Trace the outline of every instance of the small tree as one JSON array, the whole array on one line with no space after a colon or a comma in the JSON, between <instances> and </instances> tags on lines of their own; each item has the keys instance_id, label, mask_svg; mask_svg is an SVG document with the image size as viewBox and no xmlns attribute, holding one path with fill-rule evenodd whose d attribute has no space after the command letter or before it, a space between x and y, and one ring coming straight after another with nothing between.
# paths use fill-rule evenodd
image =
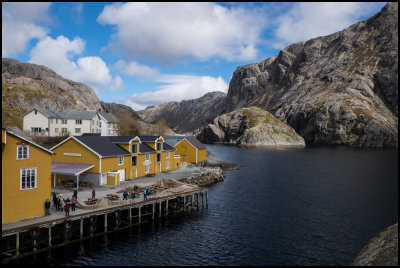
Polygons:
<instances>
[{"instance_id":1,"label":"small tree","mask_svg":"<svg viewBox=\"0 0 400 268\"><path fill-rule=\"evenodd\" d=\"M118 135L124 136L137 135L141 135L141 129L140 124L137 119L133 118L132 115L127 112L122 116L118 118Z\"/></svg>"},{"instance_id":2,"label":"small tree","mask_svg":"<svg viewBox=\"0 0 400 268\"><path fill-rule=\"evenodd\" d=\"M169 126L167 121L163 119L160 119L156 121L156 135L165 137L168 134Z\"/></svg>"}]
</instances>

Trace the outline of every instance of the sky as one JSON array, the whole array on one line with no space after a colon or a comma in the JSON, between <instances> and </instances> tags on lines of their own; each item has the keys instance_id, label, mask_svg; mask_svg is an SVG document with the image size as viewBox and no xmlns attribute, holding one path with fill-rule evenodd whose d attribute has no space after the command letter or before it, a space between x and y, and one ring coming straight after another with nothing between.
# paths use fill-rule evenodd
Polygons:
<instances>
[{"instance_id":1,"label":"sky","mask_svg":"<svg viewBox=\"0 0 400 268\"><path fill-rule=\"evenodd\" d=\"M237 67L261 61L276 55L288 45L331 34L342 30L379 12L386 3L359 2L319 3L305 2L295 3L279 2L211 3L202 2L182 3L148 2L130 3L58 2L52 3L28 2L2 2L2 57L46 66L65 78L84 83L93 89L101 101L118 103L130 106L135 110L140 110L163 103L198 98L209 92L216 91L227 92L232 75Z\"/></svg>"}]
</instances>

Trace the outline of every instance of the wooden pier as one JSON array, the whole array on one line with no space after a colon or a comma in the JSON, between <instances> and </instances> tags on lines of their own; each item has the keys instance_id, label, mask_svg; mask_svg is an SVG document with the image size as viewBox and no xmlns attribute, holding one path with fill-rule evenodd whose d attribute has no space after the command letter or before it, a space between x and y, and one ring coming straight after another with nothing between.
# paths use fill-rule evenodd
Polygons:
<instances>
[{"instance_id":1,"label":"wooden pier","mask_svg":"<svg viewBox=\"0 0 400 268\"><path fill-rule=\"evenodd\" d=\"M2 262L4 263L10 260L48 250L48 249L62 246L88 238L146 222L154 220L168 215L170 210L177 211L185 211L190 207L192 211L195 208L208 208L208 190L205 188L198 188L198 189L162 197L153 197L143 201L109 207L81 213L54 220L48 220L44 216L42 222L8 229L2 231Z\"/></svg>"}]
</instances>

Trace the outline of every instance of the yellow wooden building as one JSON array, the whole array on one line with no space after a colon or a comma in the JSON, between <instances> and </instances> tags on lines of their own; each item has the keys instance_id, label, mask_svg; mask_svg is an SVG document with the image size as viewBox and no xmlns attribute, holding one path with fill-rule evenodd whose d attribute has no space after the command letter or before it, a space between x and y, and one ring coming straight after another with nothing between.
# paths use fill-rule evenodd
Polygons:
<instances>
[{"instance_id":1,"label":"yellow wooden building","mask_svg":"<svg viewBox=\"0 0 400 268\"><path fill-rule=\"evenodd\" d=\"M2 128L2 224L10 223L20 220L41 216L45 216L44 204L47 199L51 200L51 164L53 152L35 143L25 136L22 131L16 129Z\"/></svg>"},{"instance_id":2,"label":"yellow wooden building","mask_svg":"<svg viewBox=\"0 0 400 268\"><path fill-rule=\"evenodd\" d=\"M205 146L199 141L195 138L183 138L174 146L176 149L176 153L180 155L181 161L193 163L201 163L206 160L206 152L207 150Z\"/></svg>"},{"instance_id":3,"label":"yellow wooden building","mask_svg":"<svg viewBox=\"0 0 400 268\"><path fill-rule=\"evenodd\" d=\"M114 184L118 184L122 181L128 180L174 169L179 167L180 159L174 155L175 148L165 143L163 137L153 136L71 136L52 148L54 152L53 161L59 163L67 163L86 164L89 168L80 173L70 174L65 173L57 175L55 171L53 182L56 184L67 178L90 182L95 185Z\"/></svg>"}]
</instances>

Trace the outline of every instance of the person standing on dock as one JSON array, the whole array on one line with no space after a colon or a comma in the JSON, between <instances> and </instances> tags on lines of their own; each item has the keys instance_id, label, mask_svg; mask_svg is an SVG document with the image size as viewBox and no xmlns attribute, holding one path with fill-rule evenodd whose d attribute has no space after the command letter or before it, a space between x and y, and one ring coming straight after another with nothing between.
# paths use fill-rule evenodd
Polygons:
<instances>
[{"instance_id":1,"label":"person standing on dock","mask_svg":"<svg viewBox=\"0 0 400 268\"><path fill-rule=\"evenodd\" d=\"M132 191L131 196L132 202L134 200L136 196L134 191L133 193Z\"/></svg>"},{"instance_id":2,"label":"person standing on dock","mask_svg":"<svg viewBox=\"0 0 400 268\"><path fill-rule=\"evenodd\" d=\"M68 201L67 201L64 208L65 210L65 216L69 216L69 211L70 205Z\"/></svg>"},{"instance_id":3,"label":"person standing on dock","mask_svg":"<svg viewBox=\"0 0 400 268\"><path fill-rule=\"evenodd\" d=\"M71 207L72 211L75 211L76 201L77 203L77 199L74 194L71 199Z\"/></svg>"},{"instance_id":4,"label":"person standing on dock","mask_svg":"<svg viewBox=\"0 0 400 268\"><path fill-rule=\"evenodd\" d=\"M63 212L64 210L65 204L65 200L64 202L63 197L61 193L59 196L60 211Z\"/></svg>"},{"instance_id":5,"label":"person standing on dock","mask_svg":"<svg viewBox=\"0 0 400 268\"><path fill-rule=\"evenodd\" d=\"M143 200L147 200L147 189L145 188L143 193L144 195L144 196Z\"/></svg>"},{"instance_id":6,"label":"person standing on dock","mask_svg":"<svg viewBox=\"0 0 400 268\"><path fill-rule=\"evenodd\" d=\"M128 193L126 189L123 193L123 200L128 200Z\"/></svg>"},{"instance_id":7,"label":"person standing on dock","mask_svg":"<svg viewBox=\"0 0 400 268\"><path fill-rule=\"evenodd\" d=\"M96 193L94 188L93 187L92 194L92 198L95 198Z\"/></svg>"},{"instance_id":8,"label":"person standing on dock","mask_svg":"<svg viewBox=\"0 0 400 268\"><path fill-rule=\"evenodd\" d=\"M51 203L48 198L47 200L46 198L45 207L45 216L50 215L50 209Z\"/></svg>"},{"instance_id":9,"label":"person standing on dock","mask_svg":"<svg viewBox=\"0 0 400 268\"><path fill-rule=\"evenodd\" d=\"M77 190L75 187L73 195L75 198L76 200L77 198Z\"/></svg>"}]
</instances>

